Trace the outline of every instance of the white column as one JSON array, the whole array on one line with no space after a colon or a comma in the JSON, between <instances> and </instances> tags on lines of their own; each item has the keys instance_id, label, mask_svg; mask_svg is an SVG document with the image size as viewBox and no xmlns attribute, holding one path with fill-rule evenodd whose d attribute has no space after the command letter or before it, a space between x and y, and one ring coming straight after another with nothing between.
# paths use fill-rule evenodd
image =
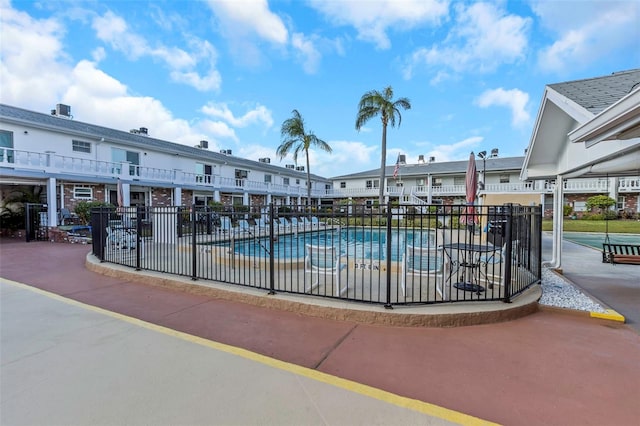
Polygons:
<instances>
[{"instance_id":1,"label":"white column","mask_svg":"<svg viewBox=\"0 0 640 426\"><path fill-rule=\"evenodd\" d=\"M245 191L243 194L243 205L245 206L249 206L250 204L250 200L249 193Z\"/></svg>"},{"instance_id":2,"label":"white column","mask_svg":"<svg viewBox=\"0 0 640 426\"><path fill-rule=\"evenodd\" d=\"M432 179L432 175L430 174L428 174L427 179L428 192L427 201L428 204L432 204L433 192Z\"/></svg>"},{"instance_id":3,"label":"white column","mask_svg":"<svg viewBox=\"0 0 640 426\"><path fill-rule=\"evenodd\" d=\"M50 177L47 181L47 203L48 209L47 218L49 227L53 227L57 226L58 222L58 216L57 214L58 208L56 200L56 178ZM60 198L63 199L64 195L63 193Z\"/></svg>"},{"instance_id":4,"label":"white column","mask_svg":"<svg viewBox=\"0 0 640 426\"><path fill-rule=\"evenodd\" d=\"M126 183L124 182L122 183L123 199L123 207L129 207L130 205L130 183Z\"/></svg>"},{"instance_id":5,"label":"white column","mask_svg":"<svg viewBox=\"0 0 640 426\"><path fill-rule=\"evenodd\" d=\"M220 191L218 190L214 190L214 196L213 194L214 201L218 203L221 202L221 198Z\"/></svg>"},{"instance_id":6,"label":"white column","mask_svg":"<svg viewBox=\"0 0 640 426\"><path fill-rule=\"evenodd\" d=\"M564 195L564 180L561 174L556 177L556 187L554 193L553 224L553 249L552 253L553 261L551 267L556 268L561 268L562 252L563 219Z\"/></svg>"},{"instance_id":7,"label":"white column","mask_svg":"<svg viewBox=\"0 0 640 426\"><path fill-rule=\"evenodd\" d=\"M182 204L182 188L180 187L175 187L173 193L173 198L172 202L174 206L181 206Z\"/></svg>"},{"instance_id":8,"label":"white column","mask_svg":"<svg viewBox=\"0 0 640 426\"><path fill-rule=\"evenodd\" d=\"M272 201L272 194L268 193L266 199L266 203L267 205L271 203Z\"/></svg>"},{"instance_id":9,"label":"white column","mask_svg":"<svg viewBox=\"0 0 640 426\"><path fill-rule=\"evenodd\" d=\"M617 202L618 193L619 179L620 178L614 177L610 178L609 179L608 185L609 191L609 192L608 196ZM613 207L615 210L615 205Z\"/></svg>"}]
</instances>

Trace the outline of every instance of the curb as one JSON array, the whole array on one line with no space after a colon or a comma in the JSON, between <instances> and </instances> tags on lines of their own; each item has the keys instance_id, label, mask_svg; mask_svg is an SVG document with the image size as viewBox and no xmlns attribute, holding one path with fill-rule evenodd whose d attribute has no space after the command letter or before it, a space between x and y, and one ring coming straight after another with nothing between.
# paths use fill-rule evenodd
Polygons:
<instances>
[{"instance_id":1,"label":"curb","mask_svg":"<svg viewBox=\"0 0 640 426\"><path fill-rule=\"evenodd\" d=\"M614 310L579 286L574 283L563 274L554 269L549 268L549 270L578 291L588 297L593 301L600 305L605 309L605 313L593 311L584 311L573 309L548 306L544 305L540 305L541 309L549 311L563 312L572 311L575 315L607 320L625 323L626 321L625 317L616 311Z\"/></svg>"},{"instance_id":2,"label":"curb","mask_svg":"<svg viewBox=\"0 0 640 426\"><path fill-rule=\"evenodd\" d=\"M362 324L407 327L457 327L497 323L511 321L537 312L539 308L538 301L541 295L541 286L534 286L509 305L498 301L494 306L487 303L478 306L467 302L464 307L451 305L433 306L428 309L398 307L395 311L389 311L380 306L373 307L368 304L364 305L330 300L313 300L299 296L287 294L283 295L267 295L264 289L241 288L228 284L212 281L204 281L200 284L177 276L146 271L135 271L123 266L106 263L101 263L88 252L85 259L85 267L92 272L133 282L195 294L267 308L291 312L307 316L342 321L350 321Z\"/></svg>"},{"instance_id":3,"label":"curb","mask_svg":"<svg viewBox=\"0 0 640 426\"><path fill-rule=\"evenodd\" d=\"M603 319L625 323L626 321L625 317L614 310L612 309L606 309L606 313L594 312L590 312L590 317L595 318Z\"/></svg>"}]
</instances>

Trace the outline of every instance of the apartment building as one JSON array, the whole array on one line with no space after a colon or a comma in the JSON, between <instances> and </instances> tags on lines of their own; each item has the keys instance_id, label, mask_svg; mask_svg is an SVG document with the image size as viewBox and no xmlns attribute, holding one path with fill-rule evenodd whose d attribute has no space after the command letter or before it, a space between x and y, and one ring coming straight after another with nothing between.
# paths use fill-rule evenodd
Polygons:
<instances>
[{"instance_id":1,"label":"apartment building","mask_svg":"<svg viewBox=\"0 0 640 426\"><path fill-rule=\"evenodd\" d=\"M129 130L113 129L73 120L69 106L60 104L49 113L31 111L7 105L0 105L0 183L1 199L6 199L17 186L39 187L42 195L41 202L48 205L48 223L58 224L57 212L62 208L73 210L78 202L88 200L104 201L118 206L117 187L119 180L123 190L123 206L205 205L214 200L228 206L235 205L254 206L267 204L288 205L318 204L331 187L331 180L311 174L311 200L307 200L307 174L303 167L287 164L283 167L271 163L269 157L254 161L234 156L231 150L209 151L207 141L195 141L192 147L153 138L145 127Z\"/></svg>"},{"instance_id":2,"label":"apartment building","mask_svg":"<svg viewBox=\"0 0 640 426\"><path fill-rule=\"evenodd\" d=\"M48 114L0 104L0 201L8 198L16 187L37 187L41 196L40 202L48 205L48 224L59 224L58 213L62 207L73 211L79 201L102 201L118 205L117 189L118 181L123 186L123 206L155 206L206 205L213 201L229 206L296 205L333 206L346 202L367 206L376 205L380 186L378 169L328 178L311 174L311 200L307 200L307 175L304 169L287 163L284 167L272 164L268 158L255 161L234 156L231 150L211 152L206 141L195 142L191 147L151 137L149 130L143 127L126 131L99 126L73 120L68 106L60 104ZM404 204L432 204L453 205L465 203L465 176L467 161L438 162L436 158L420 158L416 164L407 163L404 156L400 156L398 163L387 166L384 183L386 201ZM519 180L525 157L501 157L497 149L478 153L477 164L480 185L479 202L486 205L511 203L543 205L546 217L552 216L555 179ZM564 203L570 205L578 215L586 209L585 204L588 197L600 194L608 195L617 200L617 209L636 213L640 212L640 176L566 179L562 180Z\"/></svg>"}]
</instances>

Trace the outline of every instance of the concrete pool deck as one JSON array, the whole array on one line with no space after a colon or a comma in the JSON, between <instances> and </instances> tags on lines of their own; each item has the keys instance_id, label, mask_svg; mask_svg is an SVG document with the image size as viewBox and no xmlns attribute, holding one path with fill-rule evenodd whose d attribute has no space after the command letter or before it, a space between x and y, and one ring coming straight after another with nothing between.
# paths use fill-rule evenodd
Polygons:
<instances>
[{"instance_id":1,"label":"concrete pool deck","mask_svg":"<svg viewBox=\"0 0 640 426\"><path fill-rule=\"evenodd\" d=\"M227 345L396 395L486 420L504 424L637 424L640 417L637 396L640 392L640 336L628 326L613 322L543 311L513 321L468 327L444 328L396 327L318 318L158 287L93 273L84 267L89 246L42 243L3 242L0 246L2 277L55 293L74 300L206 340ZM248 382L234 376L217 384L222 387L254 389L253 381L261 381L258 373ZM71 385L90 400L94 386L81 374ZM117 408L134 419L144 407L134 404L125 404ZM335 424L358 424L358 418L346 412ZM287 401L279 400L270 412L281 412L286 420ZM30 399L24 407L50 404L51 400ZM278 382L290 392L299 392L299 388L287 382ZM76 344L77 355L89 355L88 347ZM234 408L242 411L248 403L242 397ZM54 371L41 370L41 378L46 381ZM338 404L349 406L351 399L347 394ZM65 400L66 407L73 410L74 400ZM591 263L592 271L607 265ZM152 355L157 347L151 344L146 350ZM569 256L564 272L571 274ZM468 419L459 418L457 423L472 424ZM158 368L168 369L167 363L158 363ZM259 417L253 423L268 423ZM273 419L272 424L283 424Z\"/></svg>"}]
</instances>

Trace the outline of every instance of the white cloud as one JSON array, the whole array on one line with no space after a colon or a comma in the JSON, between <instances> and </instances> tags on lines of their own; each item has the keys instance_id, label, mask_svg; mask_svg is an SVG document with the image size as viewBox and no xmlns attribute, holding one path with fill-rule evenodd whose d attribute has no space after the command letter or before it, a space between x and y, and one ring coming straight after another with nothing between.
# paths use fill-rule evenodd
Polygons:
<instances>
[{"instance_id":1,"label":"white cloud","mask_svg":"<svg viewBox=\"0 0 640 426\"><path fill-rule=\"evenodd\" d=\"M484 137L480 136L473 136L465 139L448 144L434 144L429 142L425 143L416 143L416 145L425 147L425 150L420 152L417 154L407 154L408 158L415 158L415 163L419 154L424 155L425 160L428 161L430 157L435 157L435 161L440 162L466 160L469 156L469 152L477 148L484 141Z\"/></svg>"},{"instance_id":2,"label":"white cloud","mask_svg":"<svg viewBox=\"0 0 640 426\"><path fill-rule=\"evenodd\" d=\"M208 3L213 12L218 16L220 25L222 26L227 36L234 37L240 37L252 34L256 35L260 38L269 42L282 45L287 43L288 37L288 32L280 17L270 11L267 0L209 0Z\"/></svg>"},{"instance_id":3,"label":"white cloud","mask_svg":"<svg viewBox=\"0 0 640 426\"><path fill-rule=\"evenodd\" d=\"M230 139L236 142L239 140L234 130L225 123L220 121L204 120L200 123L200 127L215 138L217 139L219 138Z\"/></svg>"},{"instance_id":4,"label":"white cloud","mask_svg":"<svg viewBox=\"0 0 640 426\"><path fill-rule=\"evenodd\" d=\"M524 58L528 44L527 38L532 19L509 14L498 5L487 3L474 3L469 5L460 4L455 7L455 23L449 35L441 45L420 48L414 51L408 59L404 71L405 78L412 78L415 68L428 67L443 67L456 73L460 73L472 70L479 72L492 72L500 65L515 63ZM435 84L450 76L446 71L438 70L438 74L431 83Z\"/></svg>"},{"instance_id":5,"label":"white cloud","mask_svg":"<svg viewBox=\"0 0 640 426\"><path fill-rule=\"evenodd\" d=\"M235 116L226 103L218 103L210 102L201 108L201 111L208 116L216 118L220 118L235 127L246 127L252 124L261 122L269 129L273 124L273 120L271 112L269 109L262 105L256 105L255 108L247 112L243 115L239 117Z\"/></svg>"},{"instance_id":6,"label":"white cloud","mask_svg":"<svg viewBox=\"0 0 640 426\"><path fill-rule=\"evenodd\" d=\"M347 25L352 26L357 30L359 39L375 43L378 48L387 49L392 46L386 32L391 29L399 31L408 30L422 25L437 23L447 15L449 0L380 0L358 1L339 1L311 0L310 5L326 16L337 25Z\"/></svg>"},{"instance_id":7,"label":"white cloud","mask_svg":"<svg viewBox=\"0 0 640 426\"><path fill-rule=\"evenodd\" d=\"M297 52L300 60L303 64L303 68L306 73L311 74L315 73L317 71L321 57L320 53L316 48L312 40L304 36L304 34L299 33L295 33L292 35L291 44Z\"/></svg>"},{"instance_id":8,"label":"white cloud","mask_svg":"<svg viewBox=\"0 0 640 426\"><path fill-rule=\"evenodd\" d=\"M219 90L221 83L221 76L215 67L217 56L215 48L208 42L187 35L188 42L191 52L175 47L160 45L152 46L142 37L134 33L123 18L109 11L102 16L96 16L93 20L92 26L96 32L98 38L108 44L115 50L123 53L131 60L136 60L147 56L165 63L169 69L171 80L191 86L200 91ZM205 69L201 74L198 70L199 67Z\"/></svg>"},{"instance_id":9,"label":"white cloud","mask_svg":"<svg viewBox=\"0 0 640 426\"><path fill-rule=\"evenodd\" d=\"M8 2L2 1L0 5L0 37L1 41L0 79L2 86L0 93L0 100L4 103L16 105L32 105L39 110L48 110L51 106L60 101L60 94L70 82L69 75L70 68L69 59L63 50L61 39L64 35L65 29L61 23L54 19L34 19L25 13L14 10Z\"/></svg>"},{"instance_id":10,"label":"white cloud","mask_svg":"<svg viewBox=\"0 0 640 426\"><path fill-rule=\"evenodd\" d=\"M637 44L640 39L640 1L584 1L562 2L535 1L531 6L540 19L542 26L558 36L557 40L540 50L538 57L538 64L544 71L555 72L564 72L578 68L582 68L610 57L614 52L627 52L636 58L636 63L640 58L640 51Z\"/></svg>"},{"instance_id":11,"label":"white cloud","mask_svg":"<svg viewBox=\"0 0 640 426\"><path fill-rule=\"evenodd\" d=\"M487 108L493 106L502 106L510 109L512 116L512 126L520 126L528 123L530 119L530 116L526 108L529 101L529 95L526 93L518 89L514 89L506 90L501 88L484 91L475 101L477 105L483 108Z\"/></svg>"}]
</instances>

